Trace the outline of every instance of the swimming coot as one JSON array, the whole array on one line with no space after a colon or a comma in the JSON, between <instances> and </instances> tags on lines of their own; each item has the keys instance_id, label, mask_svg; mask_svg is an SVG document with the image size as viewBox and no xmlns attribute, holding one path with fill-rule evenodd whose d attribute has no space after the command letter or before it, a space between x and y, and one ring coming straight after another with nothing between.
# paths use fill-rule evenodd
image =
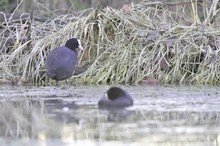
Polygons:
<instances>
[{"instance_id":1,"label":"swimming coot","mask_svg":"<svg viewBox=\"0 0 220 146\"><path fill-rule=\"evenodd\" d=\"M114 107L121 108L127 107L133 105L133 100L131 96L125 91L122 89L118 87L111 87L111 88L107 90L106 95L105 95L99 100L98 105L101 108L105 108L105 107L109 108L113 107L114 109Z\"/></svg>"},{"instance_id":2,"label":"swimming coot","mask_svg":"<svg viewBox=\"0 0 220 146\"><path fill-rule=\"evenodd\" d=\"M48 54L46 61L46 74L48 77L53 79L56 80L56 84L58 85L58 81L63 80L70 78L73 74L77 60L78 53L76 49L79 48L82 50L83 50L83 48L79 39L75 38L68 39L65 45L54 49Z\"/></svg>"}]
</instances>

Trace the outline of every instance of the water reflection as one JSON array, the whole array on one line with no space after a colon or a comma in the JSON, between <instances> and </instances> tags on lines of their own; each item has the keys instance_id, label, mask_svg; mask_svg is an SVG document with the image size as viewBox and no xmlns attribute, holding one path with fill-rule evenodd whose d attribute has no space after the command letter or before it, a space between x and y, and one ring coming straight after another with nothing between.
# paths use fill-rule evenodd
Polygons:
<instances>
[{"instance_id":1,"label":"water reflection","mask_svg":"<svg viewBox=\"0 0 220 146\"><path fill-rule=\"evenodd\" d=\"M157 97L147 98L148 103L143 99L138 99L135 106L124 109L99 109L96 104L88 102L84 105L71 97L41 97L37 96L12 98L10 100L3 98L0 101L0 145L7 145L7 144L19 146L21 145L44 146L51 145L56 146L67 145L65 146L74 145L119 145L156 145L160 146L173 145L219 145L220 135L220 111L215 110L217 104L218 98L214 97L207 97L211 100L208 101L199 99L189 100L182 102L182 106L178 101L175 104L174 99L170 102L163 98ZM188 104L188 110L180 110L176 105L187 107ZM199 109L195 110L191 106L192 100L194 105ZM215 106L208 106L212 103L210 101L215 101ZM184 101L182 96L180 96L180 100ZM208 105L205 109L203 105ZM160 110L163 108L167 110Z\"/></svg>"},{"instance_id":2,"label":"water reflection","mask_svg":"<svg viewBox=\"0 0 220 146\"><path fill-rule=\"evenodd\" d=\"M219 118L220 114L219 112L177 112L169 111L171 112L156 111L134 110L125 109L117 110L100 110L95 106L85 106L87 105L77 106L73 103L67 103L60 100L44 100L40 101L26 100L21 101L13 101L9 102L3 101L0 104L1 109L0 116L1 116L0 127L1 137L9 137L7 138L18 137L22 138L25 137L37 139L43 141L53 138L58 139L65 143L72 143L78 140L83 140L88 139L92 141L122 141L127 142L140 140L143 141L149 141L159 143L163 143L167 141L173 141L174 136L176 142L187 141L187 134L191 135L190 141L203 141L218 140L218 134L220 131L220 122ZM70 109L67 111L62 109L67 106Z\"/></svg>"}]
</instances>

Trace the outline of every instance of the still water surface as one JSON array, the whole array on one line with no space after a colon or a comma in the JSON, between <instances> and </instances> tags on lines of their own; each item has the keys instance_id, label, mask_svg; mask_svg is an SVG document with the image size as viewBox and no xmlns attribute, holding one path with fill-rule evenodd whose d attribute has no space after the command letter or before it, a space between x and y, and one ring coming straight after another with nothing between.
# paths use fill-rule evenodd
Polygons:
<instances>
[{"instance_id":1,"label":"still water surface","mask_svg":"<svg viewBox=\"0 0 220 146\"><path fill-rule=\"evenodd\" d=\"M214 87L204 86L200 87L190 86L154 86L156 87L141 86L129 87L121 86L133 96L134 100L134 106L121 110L99 110L97 104L98 100L105 92L110 87L106 86L54 87L30 87L8 86L0 86L0 146L80 146L100 146L104 145L125 146L168 146L177 145L181 146L196 145L220 145L220 87Z\"/></svg>"}]
</instances>

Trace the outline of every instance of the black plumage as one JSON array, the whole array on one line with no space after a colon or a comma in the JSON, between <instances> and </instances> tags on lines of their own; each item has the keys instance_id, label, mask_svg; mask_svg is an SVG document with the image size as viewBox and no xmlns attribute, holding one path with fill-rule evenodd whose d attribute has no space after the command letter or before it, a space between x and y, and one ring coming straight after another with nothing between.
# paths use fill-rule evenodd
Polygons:
<instances>
[{"instance_id":1,"label":"black plumage","mask_svg":"<svg viewBox=\"0 0 220 146\"><path fill-rule=\"evenodd\" d=\"M77 61L78 53L76 49L79 48L82 50L84 48L82 48L80 40L75 38L71 38L66 42L65 46L63 46L53 49L48 55L46 61L46 74L48 77L53 79L57 81L57 85L58 83L58 81L63 80L70 78L73 74L74 72L75 66L77 63Z\"/></svg>"},{"instance_id":2,"label":"black plumage","mask_svg":"<svg viewBox=\"0 0 220 146\"><path fill-rule=\"evenodd\" d=\"M107 90L106 95L105 95L99 100L98 105L101 108L105 108L105 107L109 108L113 107L114 109L114 107L121 108L127 107L133 105L133 100L129 93L128 93L122 89L118 87L111 87L111 88Z\"/></svg>"}]
</instances>

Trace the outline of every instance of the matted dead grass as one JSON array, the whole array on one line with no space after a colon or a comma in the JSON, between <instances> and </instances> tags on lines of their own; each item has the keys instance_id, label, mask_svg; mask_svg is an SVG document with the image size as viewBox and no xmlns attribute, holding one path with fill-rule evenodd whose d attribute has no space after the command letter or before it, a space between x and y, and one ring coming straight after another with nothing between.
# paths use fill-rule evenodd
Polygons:
<instances>
[{"instance_id":1,"label":"matted dead grass","mask_svg":"<svg viewBox=\"0 0 220 146\"><path fill-rule=\"evenodd\" d=\"M1 74L0 78L0 82L20 83L43 84L51 83L45 78L45 59L49 51L58 46L64 44L66 40L72 37L77 37L81 39L85 50L79 54L79 66L86 66L87 70L83 73L72 77L70 80L73 84L75 81L90 84L104 84L127 83L136 84L146 77L151 77L156 79L163 83L179 83L208 84L216 84L220 82L219 78L220 72L219 52L220 42L220 36L219 29L214 22L219 14L217 4L219 0L215 0L211 3L203 3L207 11L205 17L201 20L197 11L196 3L192 1L188 3L181 9L175 11L170 11L166 4L157 2L152 3L145 1L138 4L125 5L121 10L119 10L108 7L102 10L96 9L87 10L80 12L76 15L64 15L42 22L32 20L29 30L28 28L29 20L24 23L17 23L11 20L7 20L1 27L1 40L0 44L1 48L0 69ZM191 17L185 13L187 7L191 7L192 13Z\"/></svg>"}]
</instances>

